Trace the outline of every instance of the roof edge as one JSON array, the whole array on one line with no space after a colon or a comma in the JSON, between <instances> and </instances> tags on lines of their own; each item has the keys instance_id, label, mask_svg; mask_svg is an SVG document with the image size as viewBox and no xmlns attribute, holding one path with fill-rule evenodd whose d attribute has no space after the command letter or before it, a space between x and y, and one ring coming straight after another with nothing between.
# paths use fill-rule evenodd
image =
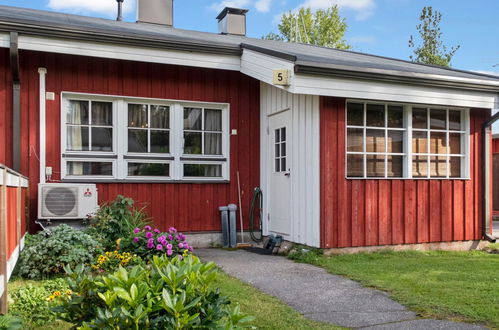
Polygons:
<instances>
[{"instance_id":1,"label":"roof edge","mask_svg":"<svg viewBox=\"0 0 499 330\"><path fill-rule=\"evenodd\" d=\"M261 47L245 43L241 43L241 49L246 49L258 52L267 55L275 57L281 59L293 62L297 62L297 57L293 55L283 52L277 51L272 49L266 48Z\"/></svg>"}]
</instances>

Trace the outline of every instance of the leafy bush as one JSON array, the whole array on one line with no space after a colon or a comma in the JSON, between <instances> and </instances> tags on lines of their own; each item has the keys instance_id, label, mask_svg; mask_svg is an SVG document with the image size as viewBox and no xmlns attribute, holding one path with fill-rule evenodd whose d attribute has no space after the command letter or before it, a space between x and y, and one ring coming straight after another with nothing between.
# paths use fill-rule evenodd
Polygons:
<instances>
[{"instance_id":1,"label":"leafy bush","mask_svg":"<svg viewBox=\"0 0 499 330\"><path fill-rule=\"evenodd\" d=\"M15 330L22 329L22 322L19 318L8 315L0 315L0 330Z\"/></svg>"},{"instance_id":2,"label":"leafy bush","mask_svg":"<svg viewBox=\"0 0 499 330\"><path fill-rule=\"evenodd\" d=\"M50 231L43 231L33 236L27 241L24 249L21 254L18 269L18 274L23 277L33 279L38 279L52 277L58 274L64 273L63 267L67 264L73 267L81 263L86 264L92 262L96 254L100 251L98 247L98 242L84 232L73 229L66 225L60 225Z\"/></svg>"},{"instance_id":3,"label":"leafy bush","mask_svg":"<svg viewBox=\"0 0 499 330\"><path fill-rule=\"evenodd\" d=\"M230 309L228 299L211 287L217 275L214 263L203 264L197 257L190 255L184 258L176 257L171 259L164 255L160 257L154 256L149 267L136 266L128 270L120 266L114 274L93 277L87 275L87 269L80 264L74 271L67 266L68 282L73 295L60 295L59 305L53 309L60 314L60 318L87 329L172 329L201 328L222 328L231 329L240 326L251 318L241 314L238 308Z\"/></svg>"},{"instance_id":4,"label":"leafy bush","mask_svg":"<svg viewBox=\"0 0 499 330\"><path fill-rule=\"evenodd\" d=\"M120 253L117 250L112 252L106 252L103 254L98 256L96 261L91 267L92 270L98 273L110 272L114 272L120 267L118 266L127 267L134 266L142 263L142 259L136 255L132 254L128 252Z\"/></svg>"},{"instance_id":5,"label":"leafy bush","mask_svg":"<svg viewBox=\"0 0 499 330\"><path fill-rule=\"evenodd\" d=\"M67 287L67 282L63 279L58 279L41 282L37 285L30 284L16 289L10 292L9 297L11 301L9 310L12 315L20 317L24 321L26 328L31 328L34 326L42 326L56 319L55 313L51 311L48 301L48 297L56 290L60 290L64 291Z\"/></svg>"},{"instance_id":6,"label":"leafy bush","mask_svg":"<svg viewBox=\"0 0 499 330\"><path fill-rule=\"evenodd\" d=\"M138 228L133 229L133 233L121 241L121 249L137 255L145 259L150 259L155 255L160 256L165 254L169 257L174 257L178 255L183 257L191 253L193 249L188 243L184 234L178 233L175 228L171 227L167 233L163 233L158 229L152 229L148 224L142 228Z\"/></svg>"},{"instance_id":7,"label":"leafy bush","mask_svg":"<svg viewBox=\"0 0 499 330\"><path fill-rule=\"evenodd\" d=\"M133 199L118 195L115 200L106 204L102 205L91 220L91 227L88 232L94 236L99 237L106 250L112 250L116 249L117 241L122 238L128 237L136 227L142 227L151 222L144 211L144 208L140 209L134 208L134 203Z\"/></svg>"}]
</instances>

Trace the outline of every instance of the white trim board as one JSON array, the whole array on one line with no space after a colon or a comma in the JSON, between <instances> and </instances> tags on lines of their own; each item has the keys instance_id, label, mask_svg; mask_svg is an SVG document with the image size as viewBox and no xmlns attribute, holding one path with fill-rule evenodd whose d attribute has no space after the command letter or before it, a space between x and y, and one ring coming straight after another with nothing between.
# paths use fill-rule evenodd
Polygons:
<instances>
[{"instance_id":1,"label":"white trim board","mask_svg":"<svg viewBox=\"0 0 499 330\"><path fill-rule=\"evenodd\" d=\"M10 35L7 33L0 33L0 48L9 48L10 46Z\"/></svg>"},{"instance_id":2,"label":"white trim board","mask_svg":"<svg viewBox=\"0 0 499 330\"><path fill-rule=\"evenodd\" d=\"M189 66L231 70L236 71L240 71L240 57L220 54L212 54L160 49L131 46L117 45L93 42L68 40L54 38L19 35L19 49L75 55L135 61Z\"/></svg>"},{"instance_id":3,"label":"white trim board","mask_svg":"<svg viewBox=\"0 0 499 330\"><path fill-rule=\"evenodd\" d=\"M7 262L7 280L9 280L13 272L19 258L20 254L20 253L24 247L25 235L21 238L21 239L19 243L16 247L14 251L11 256Z\"/></svg>"},{"instance_id":4,"label":"white trim board","mask_svg":"<svg viewBox=\"0 0 499 330\"><path fill-rule=\"evenodd\" d=\"M240 71L245 74L256 79L271 85L273 84L273 70L278 69L285 69L289 70L291 85L293 80L294 64L291 62L280 59L250 50L244 49L241 59L241 66ZM274 87L285 90L289 90L289 86L274 86Z\"/></svg>"}]
</instances>

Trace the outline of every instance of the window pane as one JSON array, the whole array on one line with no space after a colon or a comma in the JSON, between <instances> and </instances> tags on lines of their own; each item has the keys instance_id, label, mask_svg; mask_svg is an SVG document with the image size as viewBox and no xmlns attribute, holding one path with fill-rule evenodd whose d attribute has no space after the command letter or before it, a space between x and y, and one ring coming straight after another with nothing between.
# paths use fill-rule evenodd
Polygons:
<instances>
[{"instance_id":1,"label":"window pane","mask_svg":"<svg viewBox=\"0 0 499 330\"><path fill-rule=\"evenodd\" d=\"M390 177L402 177L403 175L403 156L387 156L387 176Z\"/></svg>"},{"instance_id":2,"label":"window pane","mask_svg":"<svg viewBox=\"0 0 499 330\"><path fill-rule=\"evenodd\" d=\"M113 102L98 102L92 101L92 125L103 126L113 126L113 118L112 120L113 114L112 112L113 108Z\"/></svg>"},{"instance_id":3,"label":"window pane","mask_svg":"<svg viewBox=\"0 0 499 330\"><path fill-rule=\"evenodd\" d=\"M389 153L403 153L403 132L401 131L394 131L388 130L388 134L387 149Z\"/></svg>"},{"instance_id":4,"label":"window pane","mask_svg":"<svg viewBox=\"0 0 499 330\"><path fill-rule=\"evenodd\" d=\"M128 106L128 127L147 128L148 126L147 111L148 105L130 104Z\"/></svg>"},{"instance_id":5,"label":"window pane","mask_svg":"<svg viewBox=\"0 0 499 330\"><path fill-rule=\"evenodd\" d=\"M275 161L275 172L280 172L280 158L276 158Z\"/></svg>"},{"instance_id":6,"label":"window pane","mask_svg":"<svg viewBox=\"0 0 499 330\"><path fill-rule=\"evenodd\" d=\"M462 134L456 133L449 133L449 153L452 154L461 154L461 140Z\"/></svg>"},{"instance_id":7,"label":"window pane","mask_svg":"<svg viewBox=\"0 0 499 330\"><path fill-rule=\"evenodd\" d=\"M347 125L360 126L364 126L364 104L360 103L347 103Z\"/></svg>"},{"instance_id":8,"label":"window pane","mask_svg":"<svg viewBox=\"0 0 499 330\"><path fill-rule=\"evenodd\" d=\"M204 140L204 154L207 155L221 155L222 153L222 134L220 133L205 133Z\"/></svg>"},{"instance_id":9,"label":"window pane","mask_svg":"<svg viewBox=\"0 0 499 330\"><path fill-rule=\"evenodd\" d=\"M222 176L221 171L222 173L222 165L195 164L184 164L184 177L220 177Z\"/></svg>"},{"instance_id":10,"label":"window pane","mask_svg":"<svg viewBox=\"0 0 499 330\"><path fill-rule=\"evenodd\" d=\"M282 142L284 143L281 143L281 156L286 156L287 152L286 154L286 142Z\"/></svg>"},{"instance_id":11,"label":"window pane","mask_svg":"<svg viewBox=\"0 0 499 330\"><path fill-rule=\"evenodd\" d=\"M427 160L429 159L425 156L415 156L413 157L412 166L412 173L413 177L427 177L428 173L428 165Z\"/></svg>"},{"instance_id":12,"label":"window pane","mask_svg":"<svg viewBox=\"0 0 499 330\"><path fill-rule=\"evenodd\" d=\"M369 152L385 152L385 131L383 130L368 130L370 129L366 130L366 151Z\"/></svg>"},{"instance_id":13,"label":"window pane","mask_svg":"<svg viewBox=\"0 0 499 330\"><path fill-rule=\"evenodd\" d=\"M286 157L282 158L281 159L281 171L285 172L287 171L286 158Z\"/></svg>"},{"instance_id":14,"label":"window pane","mask_svg":"<svg viewBox=\"0 0 499 330\"><path fill-rule=\"evenodd\" d=\"M446 177L447 175L447 162L446 157L437 156L433 156L431 157L430 158L430 176L433 177Z\"/></svg>"},{"instance_id":15,"label":"window pane","mask_svg":"<svg viewBox=\"0 0 499 330\"><path fill-rule=\"evenodd\" d=\"M280 157L280 144L278 143L276 144L275 145L275 156L276 158Z\"/></svg>"},{"instance_id":16,"label":"window pane","mask_svg":"<svg viewBox=\"0 0 499 330\"><path fill-rule=\"evenodd\" d=\"M158 128L167 129L170 127L169 122L169 109L171 109L167 106L151 105L150 108L151 113L150 114L150 122L151 120L150 127L153 128Z\"/></svg>"},{"instance_id":17,"label":"window pane","mask_svg":"<svg viewBox=\"0 0 499 330\"><path fill-rule=\"evenodd\" d=\"M184 129L189 130L201 130L202 128L202 110L199 108L184 108Z\"/></svg>"},{"instance_id":18,"label":"window pane","mask_svg":"<svg viewBox=\"0 0 499 330\"><path fill-rule=\"evenodd\" d=\"M280 141L280 129L275 129L275 143L279 143Z\"/></svg>"},{"instance_id":19,"label":"window pane","mask_svg":"<svg viewBox=\"0 0 499 330\"><path fill-rule=\"evenodd\" d=\"M100 128L92 127L92 143L91 147L92 151L113 151L113 139L112 128Z\"/></svg>"},{"instance_id":20,"label":"window pane","mask_svg":"<svg viewBox=\"0 0 499 330\"><path fill-rule=\"evenodd\" d=\"M71 126L67 126L67 150L72 151L89 151L89 127Z\"/></svg>"},{"instance_id":21,"label":"window pane","mask_svg":"<svg viewBox=\"0 0 499 330\"><path fill-rule=\"evenodd\" d=\"M347 176L350 177L363 177L363 167L364 169L363 162L363 155L347 155Z\"/></svg>"},{"instance_id":22,"label":"window pane","mask_svg":"<svg viewBox=\"0 0 499 330\"><path fill-rule=\"evenodd\" d=\"M130 152L134 152L147 153L148 151L148 145L147 130L141 130L129 129L128 132L128 151Z\"/></svg>"},{"instance_id":23,"label":"window pane","mask_svg":"<svg viewBox=\"0 0 499 330\"><path fill-rule=\"evenodd\" d=\"M459 111L453 110L449 110L449 130L462 130L461 123L461 112Z\"/></svg>"},{"instance_id":24,"label":"window pane","mask_svg":"<svg viewBox=\"0 0 499 330\"><path fill-rule=\"evenodd\" d=\"M430 132L430 153L446 154L447 152L446 133L440 132Z\"/></svg>"},{"instance_id":25,"label":"window pane","mask_svg":"<svg viewBox=\"0 0 499 330\"><path fill-rule=\"evenodd\" d=\"M353 128L348 128L347 131L347 151L360 152L364 151L363 150L363 129Z\"/></svg>"},{"instance_id":26,"label":"window pane","mask_svg":"<svg viewBox=\"0 0 499 330\"><path fill-rule=\"evenodd\" d=\"M281 142L287 141L286 140L286 127L282 127L281 130Z\"/></svg>"},{"instance_id":27,"label":"window pane","mask_svg":"<svg viewBox=\"0 0 499 330\"><path fill-rule=\"evenodd\" d=\"M217 110L205 109L205 130L210 131L222 131L222 112L221 110Z\"/></svg>"},{"instance_id":28,"label":"window pane","mask_svg":"<svg viewBox=\"0 0 499 330\"><path fill-rule=\"evenodd\" d=\"M424 128L424 129L428 128L427 121L427 109L423 108L413 108L412 111L412 127L415 128Z\"/></svg>"},{"instance_id":29,"label":"window pane","mask_svg":"<svg viewBox=\"0 0 499 330\"><path fill-rule=\"evenodd\" d=\"M433 129L446 129L446 110L438 109L430 109L430 128Z\"/></svg>"},{"instance_id":30,"label":"window pane","mask_svg":"<svg viewBox=\"0 0 499 330\"><path fill-rule=\"evenodd\" d=\"M421 132L413 131L412 138L412 152L415 153L428 153L427 144L427 132Z\"/></svg>"},{"instance_id":31,"label":"window pane","mask_svg":"<svg viewBox=\"0 0 499 330\"><path fill-rule=\"evenodd\" d=\"M89 162L71 161L67 161L67 174L77 176L87 175L104 176L113 176L112 169L112 162Z\"/></svg>"},{"instance_id":32,"label":"window pane","mask_svg":"<svg viewBox=\"0 0 499 330\"><path fill-rule=\"evenodd\" d=\"M403 112L403 106L397 106L389 105L388 107L388 111L387 115L388 119L388 127L402 128L404 127Z\"/></svg>"},{"instance_id":33,"label":"window pane","mask_svg":"<svg viewBox=\"0 0 499 330\"><path fill-rule=\"evenodd\" d=\"M450 177L455 178L460 178L461 176L461 162L462 158L460 157L450 157L450 165L449 163L450 169Z\"/></svg>"},{"instance_id":34,"label":"window pane","mask_svg":"<svg viewBox=\"0 0 499 330\"><path fill-rule=\"evenodd\" d=\"M202 133L194 133L190 132L188 133L184 133L184 154L202 154Z\"/></svg>"},{"instance_id":35,"label":"window pane","mask_svg":"<svg viewBox=\"0 0 499 330\"><path fill-rule=\"evenodd\" d=\"M385 164L385 156L383 155L367 155L366 158L367 173L367 177L384 177L385 175L385 170L384 172Z\"/></svg>"},{"instance_id":36,"label":"window pane","mask_svg":"<svg viewBox=\"0 0 499 330\"><path fill-rule=\"evenodd\" d=\"M163 131L151 130L150 133L150 152L153 153L168 153L170 152L169 145L169 131Z\"/></svg>"},{"instance_id":37,"label":"window pane","mask_svg":"<svg viewBox=\"0 0 499 330\"><path fill-rule=\"evenodd\" d=\"M128 176L152 176L169 177L169 164L151 163L128 163Z\"/></svg>"},{"instance_id":38,"label":"window pane","mask_svg":"<svg viewBox=\"0 0 499 330\"><path fill-rule=\"evenodd\" d=\"M89 101L77 101L71 100L69 102L69 106L67 114L67 120L66 120L68 124L83 125L89 125L89 110L88 112L89 105Z\"/></svg>"},{"instance_id":39,"label":"window pane","mask_svg":"<svg viewBox=\"0 0 499 330\"><path fill-rule=\"evenodd\" d=\"M385 105L367 104L366 120L366 124L367 126L378 127L385 127L385 115L384 113L385 109Z\"/></svg>"}]
</instances>

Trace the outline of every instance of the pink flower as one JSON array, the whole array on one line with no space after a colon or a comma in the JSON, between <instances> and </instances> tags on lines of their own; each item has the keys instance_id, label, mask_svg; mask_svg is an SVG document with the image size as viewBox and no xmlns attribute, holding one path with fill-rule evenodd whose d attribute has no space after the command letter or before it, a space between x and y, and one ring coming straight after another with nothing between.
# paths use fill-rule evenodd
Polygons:
<instances>
[{"instance_id":1,"label":"pink flower","mask_svg":"<svg viewBox=\"0 0 499 330\"><path fill-rule=\"evenodd\" d=\"M174 227L170 227L169 229L169 233L171 233L172 234L177 232L177 231Z\"/></svg>"},{"instance_id":2,"label":"pink flower","mask_svg":"<svg viewBox=\"0 0 499 330\"><path fill-rule=\"evenodd\" d=\"M154 243L148 242L147 247L147 248L151 249L154 248Z\"/></svg>"},{"instance_id":3,"label":"pink flower","mask_svg":"<svg viewBox=\"0 0 499 330\"><path fill-rule=\"evenodd\" d=\"M173 247L172 244L168 244L167 247L168 250L172 250Z\"/></svg>"},{"instance_id":4,"label":"pink flower","mask_svg":"<svg viewBox=\"0 0 499 330\"><path fill-rule=\"evenodd\" d=\"M173 254L173 251L169 249L167 251L167 255L170 256Z\"/></svg>"},{"instance_id":5,"label":"pink flower","mask_svg":"<svg viewBox=\"0 0 499 330\"><path fill-rule=\"evenodd\" d=\"M183 242L185 243L183 243L183 248L186 249L190 248L189 247L188 243Z\"/></svg>"},{"instance_id":6,"label":"pink flower","mask_svg":"<svg viewBox=\"0 0 499 330\"><path fill-rule=\"evenodd\" d=\"M183 243L179 243L178 245L180 249L184 248L184 244Z\"/></svg>"},{"instance_id":7,"label":"pink flower","mask_svg":"<svg viewBox=\"0 0 499 330\"><path fill-rule=\"evenodd\" d=\"M152 230L156 233L160 233L160 231L161 230L157 229Z\"/></svg>"},{"instance_id":8,"label":"pink flower","mask_svg":"<svg viewBox=\"0 0 499 330\"><path fill-rule=\"evenodd\" d=\"M135 237L134 240L134 242L139 242L140 238L139 237Z\"/></svg>"},{"instance_id":9,"label":"pink flower","mask_svg":"<svg viewBox=\"0 0 499 330\"><path fill-rule=\"evenodd\" d=\"M140 232L140 227L139 229L138 227L134 229L134 233L136 234Z\"/></svg>"},{"instance_id":10,"label":"pink flower","mask_svg":"<svg viewBox=\"0 0 499 330\"><path fill-rule=\"evenodd\" d=\"M149 238L148 241L148 243L154 244L154 239L153 238Z\"/></svg>"},{"instance_id":11,"label":"pink flower","mask_svg":"<svg viewBox=\"0 0 499 330\"><path fill-rule=\"evenodd\" d=\"M173 236L171 235L169 235L168 238L168 240L171 240L169 241L173 240Z\"/></svg>"},{"instance_id":12,"label":"pink flower","mask_svg":"<svg viewBox=\"0 0 499 330\"><path fill-rule=\"evenodd\" d=\"M159 243L156 247L157 250L162 250L163 248L164 247L160 244Z\"/></svg>"},{"instance_id":13,"label":"pink flower","mask_svg":"<svg viewBox=\"0 0 499 330\"><path fill-rule=\"evenodd\" d=\"M184 241L185 239L185 234L184 236L181 232L177 237L180 241Z\"/></svg>"},{"instance_id":14,"label":"pink flower","mask_svg":"<svg viewBox=\"0 0 499 330\"><path fill-rule=\"evenodd\" d=\"M188 250L192 252L193 251L193 247L191 246L190 245L188 249L190 249Z\"/></svg>"},{"instance_id":15,"label":"pink flower","mask_svg":"<svg viewBox=\"0 0 499 330\"><path fill-rule=\"evenodd\" d=\"M152 228L148 225L147 224L144 228L144 230L150 231Z\"/></svg>"},{"instance_id":16,"label":"pink flower","mask_svg":"<svg viewBox=\"0 0 499 330\"><path fill-rule=\"evenodd\" d=\"M150 232L147 232L146 234L146 238L152 238L153 236L154 235Z\"/></svg>"}]
</instances>

